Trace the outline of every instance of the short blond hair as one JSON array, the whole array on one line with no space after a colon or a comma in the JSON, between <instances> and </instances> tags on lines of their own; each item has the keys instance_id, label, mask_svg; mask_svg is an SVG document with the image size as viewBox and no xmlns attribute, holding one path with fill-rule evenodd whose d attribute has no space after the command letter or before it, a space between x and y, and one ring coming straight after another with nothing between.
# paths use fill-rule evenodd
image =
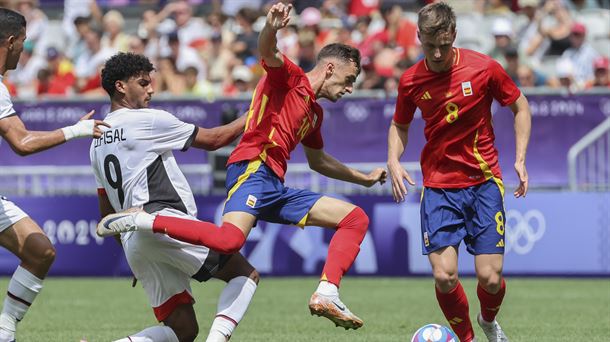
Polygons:
<instances>
[{"instance_id":1,"label":"short blond hair","mask_svg":"<svg viewBox=\"0 0 610 342\"><path fill-rule=\"evenodd\" d=\"M435 35L440 32L455 32L456 26L456 17L452 7L443 2L437 2L425 6L418 12L418 29L422 34L431 35Z\"/></svg>"}]
</instances>

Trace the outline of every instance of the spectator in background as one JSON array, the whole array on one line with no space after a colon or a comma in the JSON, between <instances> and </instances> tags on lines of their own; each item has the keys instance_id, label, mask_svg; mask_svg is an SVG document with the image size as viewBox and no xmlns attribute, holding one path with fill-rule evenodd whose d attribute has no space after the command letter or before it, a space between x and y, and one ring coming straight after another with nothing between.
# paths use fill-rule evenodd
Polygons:
<instances>
[{"instance_id":1,"label":"spectator in background","mask_svg":"<svg viewBox=\"0 0 610 342\"><path fill-rule=\"evenodd\" d=\"M47 67L40 69L37 75L38 82L37 87L37 95L60 95L65 96L73 93L73 86L75 85L76 79L73 65L69 59L64 56L54 47L49 47L47 50Z\"/></svg>"},{"instance_id":2,"label":"spectator in background","mask_svg":"<svg viewBox=\"0 0 610 342\"><path fill-rule=\"evenodd\" d=\"M20 97L32 97L37 95L37 91L36 84L38 72L47 66L45 59L34 53L35 46L33 42L29 40L25 40L24 47L21 56L15 70L9 73L8 74L8 80L15 88L16 95Z\"/></svg>"},{"instance_id":3,"label":"spectator in background","mask_svg":"<svg viewBox=\"0 0 610 342\"><path fill-rule=\"evenodd\" d=\"M66 40L69 42L69 46L75 45L73 40L79 40L83 33L77 32L76 19L80 17L83 18L89 18L92 22L93 25L98 27L102 20L102 13L95 0L64 0L64 6L62 26ZM74 61L76 57L72 55L67 56Z\"/></svg>"},{"instance_id":4,"label":"spectator in background","mask_svg":"<svg viewBox=\"0 0 610 342\"><path fill-rule=\"evenodd\" d=\"M231 75L231 81L226 86L223 92L223 96L234 96L247 93L253 89L252 85L253 75L251 71L247 66L243 65L238 65L233 68Z\"/></svg>"},{"instance_id":5,"label":"spectator in background","mask_svg":"<svg viewBox=\"0 0 610 342\"><path fill-rule=\"evenodd\" d=\"M570 30L572 26L572 20L570 15L562 0L546 0L539 16L539 32L542 37L550 39L550 44L546 54L557 56L562 54L570 45L569 40ZM543 21L549 18L551 22L549 26Z\"/></svg>"},{"instance_id":6,"label":"spectator in background","mask_svg":"<svg viewBox=\"0 0 610 342\"><path fill-rule=\"evenodd\" d=\"M236 63L236 58L230 49L224 46L222 40L220 33L214 33L210 40L208 48L204 50L203 57L204 62L208 67L208 75L207 79L212 82L221 83L229 78L229 68Z\"/></svg>"},{"instance_id":7,"label":"spectator in background","mask_svg":"<svg viewBox=\"0 0 610 342\"><path fill-rule=\"evenodd\" d=\"M298 64L305 72L311 71L314 67L316 63L316 55L317 57L315 41L316 37L313 31L306 30L299 32L299 37Z\"/></svg>"},{"instance_id":8,"label":"spectator in background","mask_svg":"<svg viewBox=\"0 0 610 342\"><path fill-rule=\"evenodd\" d=\"M167 35L176 31L181 44L193 47L198 46L211 37L211 29L203 19L193 16L193 7L189 5L188 1L179 0L170 2L154 17L149 17L150 21L148 25L152 28L156 28L161 35Z\"/></svg>"},{"instance_id":9,"label":"spectator in background","mask_svg":"<svg viewBox=\"0 0 610 342\"><path fill-rule=\"evenodd\" d=\"M542 36L539 31L541 18L540 17L538 6L540 4L540 0L520 0L519 3L521 10L521 14L523 14L527 20L524 24L515 31L518 38L518 50L525 60L534 64L538 63L550 45L550 40L547 38Z\"/></svg>"},{"instance_id":10,"label":"spectator in background","mask_svg":"<svg viewBox=\"0 0 610 342\"><path fill-rule=\"evenodd\" d=\"M75 35L68 40L68 49L65 55L73 61L77 61L82 55L86 53L87 49L87 44L84 37L92 30L91 21L90 17L76 17L73 22Z\"/></svg>"},{"instance_id":11,"label":"spectator in background","mask_svg":"<svg viewBox=\"0 0 610 342\"><path fill-rule=\"evenodd\" d=\"M571 61L567 59L559 59L556 64L556 71L555 73L559 81L558 87L566 90L571 93L573 93L578 90L578 87L574 80L574 67Z\"/></svg>"},{"instance_id":12,"label":"spectator in background","mask_svg":"<svg viewBox=\"0 0 610 342\"><path fill-rule=\"evenodd\" d=\"M48 25L48 19L45 13L42 12L39 8L39 4L37 0L18 0L16 6L17 11L21 13L26 19L27 24L26 29L26 33L27 41L31 41L34 45L35 49L35 54L43 55L46 51L47 44L45 35Z\"/></svg>"},{"instance_id":13,"label":"spectator in background","mask_svg":"<svg viewBox=\"0 0 610 342\"><path fill-rule=\"evenodd\" d=\"M249 58L257 58L258 33L254 31L253 26L259 16L259 12L253 8L244 7L237 12L235 19L241 30L235 38L235 40L231 46L233 52L240 60L245 61Z\"/></svg>"},{"instance_id":14,"label":"spectator in background","mask_svg":"<svg viewBox=\"0 0 610 342\"><path fill-rule=\"evenodd\" d=\"M598 9L600 7L598 2L596 1L598 0L566 0L566 7L571 11L576 12L580 12L582 11Z\"/></svg>"},{"instance_id":15,"label":"spectator in background","mask_svg":"<svg viewBox=\"0 0 610 342\"><path fill-rule=\"evenodd\" d=\"M198 77L198 70L194 67L187 67L183 74L184 75L185 91L183 95L192 96L209 101L213 101L216 97L220 95L220 90L218 87L214 87L214 85L207 80L200 80Z\"/></svg>"},{"instance_id":16,"label":"spectator in background","mask_svg":"<svg viewBox=\"0 0 610 342\"><path fill-rule=\"evenodd\" d=\"M95 90L102 91L101 86L100 70L108 58L109 58L116 52L110 48L104 47L101 45L102 32L97 30L91 30L86 32L84 38L87 45L87 49L75 63L75 71L76 79L75 90L80 93L83 93Z\"/></svg>"},{"instance_id":17,"label":"spectator in background","mask_svg":"<svg viewBox=\"0 0 610 342\"><path fill-rule=\"evenodd\" d=\"M348 15L356 18L363 17L367 17L371 15L375 11L379 10L380 2L379 0L350 0L348 7Z\"/></svg>"},{"instance_id":18,"label":"spectator in background","mask_svg":"<svg viewBox=\"0 0 610 342\"><path fill-rule=\"evenodd\" d=\"M385 46L397 49L401 56L404 56L411 60L416 60L420 53L419 46L417 42L417 26L404 17L402 9L399 5L393 4L383 4L381 8L381 13L385 22L385 26L383 30L372 35L363 42L362 46L365 50L362 55L373 59L373 55L380 51L380 46L375 43L379 42Z\"/></svg>"},{"instance_id":19,"label":"spectator in background","mask_svg":"<svg viewBox=\"0 0 610 342\"><path fill-rule=\"evenodd\" d=\"M495 43L491 51L489 51L488 55L493 58L497 61L506 69L505 51L512 45L513 32L512 25L509 19L502 17L499 18L495 19L492 25L491 33L493 34Z\"/></svg>"},{"instance_id":20,"label":"spectator in background","mask_svg":"<svg viewBox=\"0 0 610 342\"><path fill-rule=\"evenodd\" d=\"M571 29L570 42L571 47L564 52L561 56L561 59L566 59L570 61L574 68L573 73L574 80L580 88L582 87L588 82L592 80L594 76L593 62L600 57L598 52L587 42L585 41L586 33L586 27L581 23L574 23Z\"/></svg>"},{"instance_id":21,"label":"spectator in background","mask_svg":"<svg viewBox=\"0 0 610 342\"><path fill-rule=\"evenodd\" d=\"M124 19L122 14L116 10L110 10L103 16L103 22L104 34L102 38L102 46L105 48L109 48L114 51L119 52L124 52L128 50L129 36L123 32L124 28Z\"/></svg>"},{"instance_id":22,"label":"spectator in background","mask_svg":"<svg viewBox=\"0 0 610 342\"><path fill-rule=\"evenodd\" d=\"M610 88L610 84L609 61L608 57L600 57L595 60L593 64L594 68L594 79L586 84L586 88L597 87L603 87Z\"/></svg>"},{"instance_id":23,"label":"spectator in background","mask_svg":"<svg viewBox=\"0 0 610 342\"><path fill-rule=\"evenodd\" d=\"M548 78L544 75L536 71L528 65L520 65L517 70L517 80L516 84L520 87L532 87L553 86L557 86L551 82L552 79Z\"/></svg>"},{"instance_id":24,"label":"spectator in background","mask_svg":"<svg viewBox=\"0 0 610 342\"><path fill-rule=\"evenodd\" d=\"M166 57L172 60L177 72L181 73L185 71L187 67L195 67L198 71L198 79L203 80L207 78L207 70L203 61L195 49L181 43L178 35L175 31L168 36L168 42L170 50L169 55L165 55L161 57Z\"/></svg>"},{"instance_id":25,"label":"spectator in background","mask_svg":"<svg viewBox=\"0 0 610 342\"><path fill-rule=\"evenodd\" d=\"M154 92L160 94L166 94L176 96L181 95L185 93L185 80L182 74L177 69L173 59L169 56L159 58L156 66L155 81L153 82Z\"/></svg>"},{"instance_id":26,"label":"spectator in background","mask_svg":"<svg viewBox=\"0 0 610 342\"><path fill-rule=\"evenodd\" d=\"M512 13L511 10L504 0L486 0L484 10L484 14L490 16L500 16L509 15Z\"/></svg>"}]
</instances>

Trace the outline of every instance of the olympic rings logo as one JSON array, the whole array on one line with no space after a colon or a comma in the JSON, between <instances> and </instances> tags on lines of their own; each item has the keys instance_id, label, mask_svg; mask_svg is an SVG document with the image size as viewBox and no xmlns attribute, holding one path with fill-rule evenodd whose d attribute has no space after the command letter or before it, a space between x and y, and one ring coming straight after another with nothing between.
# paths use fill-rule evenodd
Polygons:
<instances>
[{"instance_id":1,"label":"olympic rings logo","mask_svg":"<svg viewBox=\"0 0 610 342\"><path fill-rule=\"evenodd\" d=\"M360 104L356 103L347 103L344 108L344 112L346 116L350 122L361 122L367 119L369 115L368 109L364 106Z\"/></svg>"},{"instance_id":2,"label":"olympic rings logo","mask_svg":"<svg viewBox=\"0 0 610 342\"><path fill-rule=\"evenodd\" d=\"M506 232L505 237L506 243L505 252L507 253L511 250L520 255L528 254L533 248L536 242L541 239L544 235L546 227L546 221L544 215L538 210L530 210L523 214L516 210L508 210L506 214Z\"/></svg>"}]
</instances>

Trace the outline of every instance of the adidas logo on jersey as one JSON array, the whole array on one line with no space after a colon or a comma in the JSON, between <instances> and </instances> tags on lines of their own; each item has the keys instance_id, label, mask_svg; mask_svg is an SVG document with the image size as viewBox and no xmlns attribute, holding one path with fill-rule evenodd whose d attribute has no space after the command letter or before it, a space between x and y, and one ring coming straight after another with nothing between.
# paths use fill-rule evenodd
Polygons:
<instances>
[{"instance_id":1,"label":"adidas logo on jersey","mask_svg":"<svg viewBox=\"0 0 610 342\"><path fill-rule=\"evenodd\" d=\"M497 242L496 247L505 247L505 245L503 239L500 239L498 243Z\"/></svg>"},{"instance_id":2,"label":"adidas logo on jersey","mask_svg":"<svg viewBox=\"0 0 610 342\"><path fill-rule=\"evenodd\" d=\"M246 205L252 208L254 208L256 204L257 200L257 198L255 196L251 195L249 195L246 202Z\"/></svg>"},{"instance_id":3,"label":"adidas logo on jersey","mask_svg":"<svg viewBox=\"0 0 610 342\"><path fill-rule=\"evenodd\" d=\"M420 99L423 100L428 100L432 99L431 96L427 90L421 97Z\"/></svg>"}]
</instances>

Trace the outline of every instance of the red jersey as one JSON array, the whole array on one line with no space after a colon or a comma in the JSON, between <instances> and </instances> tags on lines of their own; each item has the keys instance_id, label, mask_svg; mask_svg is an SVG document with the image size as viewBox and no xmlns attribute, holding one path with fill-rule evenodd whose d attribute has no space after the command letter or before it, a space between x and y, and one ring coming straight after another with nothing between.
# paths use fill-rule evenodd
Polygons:
<instances>
[{"instance_id":1,"label":"red jersey","mask_svg":"<svg viewBox=\"0 0 610 342\"><path fill-rule=\"evenodd\" d=\"M424 59L407 70L400 79L394 121L399 124L407 124L411 122L417 107L421 110L425 125L424 131L426 142L421 154L421 166L423 174L424 186L439 188L463 188L478 184L495 177L501 179L497 150L494 145L495 138L492 125L491 106L494 98L503 106L514 103L521 94L516 85L497 62L488 56L470 50L454 48L455 56L454 64L447 72L437 73L429 70Z\"/></svg>"},{"instance_id":2,"label":"red jersey","mask_svg":"<svg viewBox=\"0 0 610 342\"><path fill-rule=\"evenodd\" d=\"M283 181L287 166L287 162L291 153L299 142L308 147L316 149L322 149L323 145L320 129L323 118L323 111L321 107L316 101L315 95L307 77L302 69L283 56L284 64L280 67L268 67L263 60L262 64L267 73L258 83L253 95L249 110L244 134L238 145L232 153L227 164L259 158Z\"/></svg>"}]
</instances>

